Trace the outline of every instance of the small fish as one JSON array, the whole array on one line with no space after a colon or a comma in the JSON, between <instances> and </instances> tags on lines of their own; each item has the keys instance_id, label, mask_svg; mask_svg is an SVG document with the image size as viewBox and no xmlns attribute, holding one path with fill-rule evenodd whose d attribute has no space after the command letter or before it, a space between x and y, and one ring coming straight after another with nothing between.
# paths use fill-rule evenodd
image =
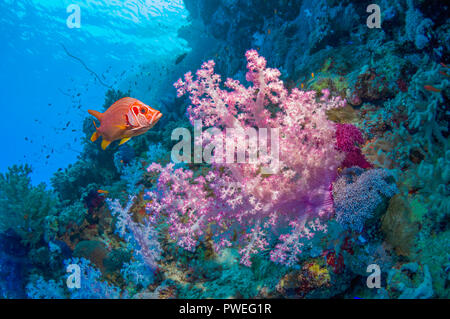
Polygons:
<instances>
[{"instance_id":1,"label":"small fish","mask_svg":"<svg viewBox=\"0 0 450 319\"><path fill-rule=\"evenodd\" d=\"M436 92L440 92L441 90L431 85L424 85L424 88L429 91Z\"/></svg>"},{"instance_id":2,"label":"small fish","mask_svg":"<svg viewBox=\"0 0 450 319\"><path fill-rule=\"evenodd\" d=\"M109 193L109 191L100 189L96 191L100 194L105 194L105 195Z\"/></svg>"},{"instance_id":3,"label":"small fish","mask_svg":"<svg viewBox=\"0 0 450 319\"><path fill-rule=\"evenodd\" d=\"M184 53L179 56L177 58L175 62L175 65L177 65L182 62L187 55L187 53Z\"/></svg>"},{"instance_id":4,"label":"small fish","mask_svg":"<svg viewBox=\"0 0 450 319\"><path fill-rule=\"evenodd\" d=\"M446 72L442 71L439 71L440 74L445 76L449 77L449 76Z\"/></svg>"},{"instance_id":5,"label":"small fish","mask_svg":"<svg viewBox=\"0 0 450 319\"><path fill-rule=\"evenodd\" d=\"M311 77L314 78L314 73L311 73Z\"/></svg>"},{"instance_id":6,"label":"small fish","mask_svg":"<svg viewBox=\"0 0 450 319\"><path fill-rule=\"evenodd\" d=\"M304 83L301 83L301 87L303 90L304 86Z\"/></svg>"},{"instance_id":7,"label":"small fish","mask_svg":"<svg viewBox=\"0 0 450 319\"><path fill-rule=\"evenodd\" d=\"M119 145L123 144L135 136L143 134L154 126L162 116L161 112L156 110L136 99L130 97L126 97L117 101L112 105L103 113L93 110L88 110L88 112L100 121L100 127L97 127L94 120L94 125L96 130L91 137L92 142L96 141L101 135L103 139L101 145L101 146L104 151L112 141L121 139Z\"/></svg>"},{"instance_id":8,"label":"small fish","mask_svg":"<svg viewBox=\"0 0 450 319\"><path fill-rule=\"evenodd\" d=\"M445 64L441 62L440 65L446 68L448 68L450 67Z\"/></svg>"},{"instance_id":9,"label":"small fish","mask_svg":"<svg viewBox=\"0 0 450 319\"><path fill-rule=\"evenodd\" d=\"M268 29L267 32L268 35L272 34L271 33L271 29Z\"/></svg>"}]
</instances>

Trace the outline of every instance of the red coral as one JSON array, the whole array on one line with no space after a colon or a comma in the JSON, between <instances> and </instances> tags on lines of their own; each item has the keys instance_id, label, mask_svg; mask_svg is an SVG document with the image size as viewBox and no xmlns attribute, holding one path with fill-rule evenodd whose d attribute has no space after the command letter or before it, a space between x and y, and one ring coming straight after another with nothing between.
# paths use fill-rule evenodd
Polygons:
<instances>
[{"instance_id":1,"label":"red coral","mask_svg":"<svg viewBox=\"0 0 450 319\"><path fill-rule=\"evenodd\" d=\"M333 272L339 274L337 273L342 273L345 267L344 263L343 254L339 254L336 258L336 254L334 250L330 250L332 251L325 251L324 254L327 264L333 268Z\"/></svg>"},{"instance_id":2,"label":"red coral","mask_svg":"<svg viewBox=\"0 0 450 319\"><path fill-rule=\"evenodd\" d=\"M360 149L360 145L364 143L364 140L362 135L358 128L351 124L345 124L337 123L336 136L336 143L339 150L344 152L346 156L342 164L342 167L347 167L358 166L362 168L370 168L374 166L366 160Z\"/></svg>"},{"instance_id":3,"label":"red coral","mask_svg":"<svg viewBox=\"0 0 450 319\"><path fill-rule=\"evenodd\" d=\"M336 253L334 249L330 249L332 250L325 250L322 254L323 257L325 257L326 263L333 268L333 272L336 273L342 273L345 267L343 254L339 253L336 257ZM349 237L346 237L340 248L341 251L346 251L353 256L354 252L354 251L352 247L351 246L351 241Z\"/></svg>"}]
</instances>

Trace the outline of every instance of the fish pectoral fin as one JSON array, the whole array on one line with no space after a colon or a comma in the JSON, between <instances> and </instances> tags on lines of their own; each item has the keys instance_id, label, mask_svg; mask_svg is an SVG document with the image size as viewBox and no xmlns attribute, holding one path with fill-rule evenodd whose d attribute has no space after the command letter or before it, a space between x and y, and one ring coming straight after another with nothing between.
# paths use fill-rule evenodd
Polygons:
<instances>
[{"instance_id":1,"label":"fish pectoral fin","mask_svg":"<svg viewBox=\"0 0 450 319\"><path fill-rule=\"evenodd\" d=\"M114 126L122 130L125 130L129 128L127 125L116 125Z\"/></svg>"},{"instance_id":2,"label":"fish pectoral fin","mask_svg":"<svg viewBox=\"0 0 450 319\"><path fill-rule=\"evenodd\" d=\"M119 144L120 145L124 144L125 143L131 139L131 137L126 137L128 138L122 138Z\"/></svg>"},{"instance_id":3,"label":"fish pectoral fin","mask_svg":"<svg viewBox=\"0 0 450 319\"><path fill-rule=\"evenodd\" d=\"M92 135L90 139L93 143L94 142L99 138L99 135L97 131L95 131Z\"/></svg>"},{"instance_id":4,"label":"fish pectoral fin","mask_svg":"<svg viewBox=\"0 0 450 319\"><path fill-rule=\"evenodd\" d=\"M104 150L110 145L111 141L110 141L103 139L101 145L102 149Z\"/></svg>"}]
</instances>

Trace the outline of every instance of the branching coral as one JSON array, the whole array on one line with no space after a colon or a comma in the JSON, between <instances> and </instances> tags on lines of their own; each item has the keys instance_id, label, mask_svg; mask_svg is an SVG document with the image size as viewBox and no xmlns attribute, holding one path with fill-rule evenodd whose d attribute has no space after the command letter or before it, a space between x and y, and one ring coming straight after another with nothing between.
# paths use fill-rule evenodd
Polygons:
<instances>
[{"instance_id":1,"label":"branching coral","mask_svg":"<svg viewBox=\"0 0 450 319\"><path fill-rule=\"evenodd\" d=\"M54 280L50 280L46 281L42 276L37 277L37 278L30 280L26 287L27 296L32 299L66 299L64 288L63 290L62 282L57 282Z\"/></svg>"},{"instance_id":2,"label":"branching coral","mask_svg":"<svg viewBox=\"0 0 450 319\"><path fill-rule=\"evenodd\" d=\"M284 87L277 69L266 68L266 60L253 50L246 52L248 71L245 78L253 84L249 87L243 86L239 81L227 79L224 90L220 88L221 77L214 73L214 61L205 62L198 72L196 81L190 72L185 75L184 80L179 79L175 84L179 96L189 93L192 104L187 110L191 122L200 121L205 125L245 131L253 127L279 129L279 139L272 135L267 144L268 153L248 163L230 163L215 149L211 169L206 175L194 178L192 171L180 169L174 170L172 163L164 168L155 163L148 168L150 172L160 173L156 189L147 193L151 201L147 206L147 212L156 220L165 218L170 226L169 231L172 237L181 246L189 250L194 250L200 237L210 229L213 235L216 250L231 246L233 241L240 243L241 263L251 266L251 256L268 248L273 229L295 224L294 232L302 232L306 221L318 216L325 217L331 212L330 186L343 157L334 145L335 125L327 119L325 112L330 109L343 106L343 101L338 98L331 98L329 92L325 90L323 97L319 99L314 91L306 92L294 89L289 93ZM264 172L263 167L273 164L273 158L267 156L270 151L279 147L279 167L272 175ZM202 135L203 144L216 138L221 133L212 135L206 130ZM233 141L240 147L246 149L246 138ZM273 258L282 263L283 258ZM301 251L296 248L294 255Z\"/></svg>"},{"instance_id":3,"label":"branching coral","mask_svg":"<svg viewBox=\"0 0 450 319\"><path fill-rule=\"evenodd\" d=\"M58 203L56 196L50 191L46 190L45 184L40 184L37 186L32 186L29 176L32 170L30 166L27 165L23 166L16 166L10 167L6 173L0 175L0 232L4 232L10 229L14 230L22 239L24 243L34 245L44 237L50 229L49 228L46 219L55 215Z\"/></svg>"},{"instance_id":4,"label":"branching coral","mask_svg":"<svg viewBox=\"0 0 450 319\"><path fill-rule=\"evenodd\" d=\"M135 197L131 197L125 208L121 206L118 200L113 201L109 199L107 201L113 215L117 217L116 229L119 235L125 239L134 253L136 257L140 259L148 267L153 270L157 268L157 261L159 260L161 252L161 248L157 239L156 231L152 224L148 221L143 224L134 221L130 212Z\"/></svg>"},{"instance_id":5,"label":"branching coral","mask_svg":"<svg viewBox=\"0 0 450 319\"><path fill-rule=\"evenodd\" d=\"M410 41L414 42L415 46L420 50L424 49L427 45L431 39L431 28L434 24L432 20L423 17L422 13L414 7L414 0L407 0L408 11L406 11L405 24L405 38Z\"/></svg>"},{"instance_id":6,"label":"branching coral","mask_svg":"<svg viewBox=\"0 0 450 319\"><path fill-rule=\"evenodd\" d=\"M425 60L419 62L424 66L413 75L411 80L408 85L408 91L397 94L395 98L387 102L384 109L378 110L374 117L380 117L388 120L384 121L394 128L390 131L384 132L383 139L391 145L396 145L385 154L392 162L403 168L408 167L411 163L410 156L415 152L419 152L426 157L432 157L439 154L439 149L448 150L448 127L446 119L446 101L443 92L449 85L449 80L441 75L442 69L441 65ZM385 152L380 150L380 155Z\"/></svg>"},{"instance_id":7,"label":"branching coral","mask_svg":"<svg viewBox=\"0 0 450 319\"><path fill-rule=\"evenodd\" d=\"M90 263L89 260L82 258L73 258L65 261L66 266L73 264L78 266L80 270L80 288L69 288L71 299L115 299L120 298L120 289L104 280L103 282L101 272Z\"/></svg>"}]
</instances>

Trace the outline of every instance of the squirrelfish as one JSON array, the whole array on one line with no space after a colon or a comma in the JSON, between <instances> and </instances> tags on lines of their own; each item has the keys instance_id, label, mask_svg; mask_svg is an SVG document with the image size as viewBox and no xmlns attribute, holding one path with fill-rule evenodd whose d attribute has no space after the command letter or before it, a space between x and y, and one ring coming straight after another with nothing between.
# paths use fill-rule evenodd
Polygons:
<instances>
[{"instance_id":1,"label":"squirrelfish","mask_svg":"<svg viewBox=\"0 0 450 319\"><path fill-rule=\"evenodd\" d=\"M93 110L88 110L89 113L97 118L100 122L100 126L98 127L94 124L96 130L91 137L91 141L96 141L101 135L102 139L101 147L104 151L112 141L121 139L119 146L132 138L132 137L140 135L146 132L154 126L162 116L161 112L152 108L149 106L134 98L126 97L117 101L113 104L103 113Z\"/></svg>"}]
</instances>

